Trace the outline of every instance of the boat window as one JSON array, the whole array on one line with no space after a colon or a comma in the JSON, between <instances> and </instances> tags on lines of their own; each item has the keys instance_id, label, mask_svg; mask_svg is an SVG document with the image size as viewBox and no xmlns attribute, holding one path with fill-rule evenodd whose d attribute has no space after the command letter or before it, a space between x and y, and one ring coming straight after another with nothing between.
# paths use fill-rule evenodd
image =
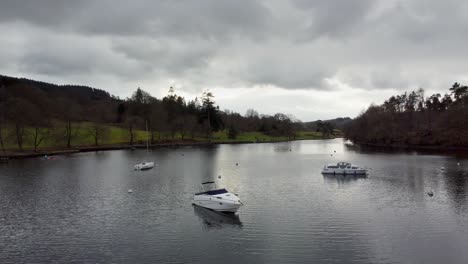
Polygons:
<instances>
[{"instance_id":1,"label":"boat window","mask_svg":"<svg viewBox=\"0 0 468 264\"><path fill-rule=\"evenodd\" d=\"M328 166L328 168L338 168L338 166L335 166L331 165L333 166Z\"/></svg>"},{"instance_id":2,"label":"boat window","mask_svg":"<svg viewBox=\"0 0 468 264\"><path fill-rule=\"evenodd\" d=\"M220 197L215 197L218 199L223 199Z\"/></svg>"},{"instance_id":3,"label":"boat window","mask_svg":"<svg viewBox=\"0 0 468 264\"><path fill-rule=\"evenodd\" d=\"M214 195L212 196L217 195L227 193L227 190L223 188L223 189L212 190L210 191L206 191L194 194L196 195L200 195L202 194L209 195Z\"/></svg>"},{"instance_id":4,"label":"boat window","mask_svg":"<svg viewBox=\"0 0 468 264\"><path fill-rule=\"evenodd\" d=\"M352 165L352 169L357 169L359 167L353 166Z\"/></svg>"}]
</instances>

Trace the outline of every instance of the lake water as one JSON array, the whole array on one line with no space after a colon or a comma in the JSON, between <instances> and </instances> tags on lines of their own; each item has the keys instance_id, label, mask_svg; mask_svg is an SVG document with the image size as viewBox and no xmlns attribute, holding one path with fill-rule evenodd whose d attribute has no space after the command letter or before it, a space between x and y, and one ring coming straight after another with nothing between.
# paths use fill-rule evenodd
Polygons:
<instances>
[{"instance_id":1,"label":"lake water","mask_svg":"<svg viewBox=\"0 0 468 264\"><path fill-rule=\"evenodd\" d=\"M53 160L32 159L11 161L7 164L0 164L0 263L255 263L468 263L468 156L393 152L365 151L345 145L341 139L284 143L228 145L156 149L147 154L145 150L124 150L59 156ZM192 206L190 201L202 181L215 180L232 192L238 194L245 205L235 216L227 216ZM323 176L320 172L324 164L339 161L347 161L370 168L368 177L340 176ZM144 172L132 170L133 165L146 158L156 161L159 167ZM433 198L426 194L433 190Z\"/></svg>"}]
</instances>

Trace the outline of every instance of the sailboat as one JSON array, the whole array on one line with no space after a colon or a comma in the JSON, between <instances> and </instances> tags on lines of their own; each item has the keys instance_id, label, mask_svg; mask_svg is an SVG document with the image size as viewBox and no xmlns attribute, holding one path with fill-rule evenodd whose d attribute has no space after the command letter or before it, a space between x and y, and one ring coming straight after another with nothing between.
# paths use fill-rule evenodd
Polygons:
<instances>
[{"instance_id":1,"label":"sailboat","mask_svg":"<svg viewBox=\"0 0 468 264\"><path fill-rule=\"evenodd\" d=\"M154 167L154 162L142 161L144 162L139 163L134 166L135 170L146 170L150 169ZM147 154L149 153L149 149L148 134L148 129L147 120L146 122L146 144Z\"/></svg>"}]
</instances>

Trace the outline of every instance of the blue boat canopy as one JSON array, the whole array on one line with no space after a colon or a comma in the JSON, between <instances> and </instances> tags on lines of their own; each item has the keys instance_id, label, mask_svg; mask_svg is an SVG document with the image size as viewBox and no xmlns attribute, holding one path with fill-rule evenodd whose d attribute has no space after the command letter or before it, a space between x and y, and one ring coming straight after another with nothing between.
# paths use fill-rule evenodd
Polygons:
<instances>
[{"instance_id":1,"label":"blue boat canopy","mask_svg":"<svg viewBox=\"0 0 468 264\"><path fill-rule=\"evenodd\" d=\"M225 188L221 189L213 190L197 193L194 195L203 195L201 194L210 195L216 195L225 193L229 193L228 192Z\"/></svg>"}]
</instances>

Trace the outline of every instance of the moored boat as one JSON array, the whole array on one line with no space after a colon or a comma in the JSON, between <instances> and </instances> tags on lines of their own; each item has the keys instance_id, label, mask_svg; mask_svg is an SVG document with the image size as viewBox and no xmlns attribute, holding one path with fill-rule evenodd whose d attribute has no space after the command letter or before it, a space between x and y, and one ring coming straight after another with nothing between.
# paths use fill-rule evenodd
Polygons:
<instances>
[{"instance_id":1,"label":"moored boat","mask_svg":"<svg viewBox=\"0 0 468 264\"><path fill-rule=\"evenodd\" d=\"M134 166L135 170L146 170L150 169L154 167L154 162L144 162L137 164Z\"/></svg>"},{"instance_id":2,"label":"moored boat","mask_svg":"<svg viewBox=\"0 0 468 264\"><path fill-rule=\"evenodd\" d=\"M340 162L336 164L331 164L325 165L322 171L322 174L341 174L348 175L346 174L353 175L360 175L367 174L367 169L345 162Z\"/></svg>"},{"instance_id":3,"label":"moored boat","mask_svg":"<svg viewBox=\"0 0 468 264\"><path fill-rule=\"evenodd\" d=\"M238 210L241 205L243 205L237 195L229 192L224 188L217 188L215 182L209 181L201 184L202 191L194 195L193 204L199 206L216 211L221 212L225 212L234 213Z\"/></svg>"},{"instance_id":4,"label":"moored boat","mask_svg":"<svg viewBox=\"0 0 468 264\"><path fill-rule=\"evenodd\" d=\"M154 167L154 162L150 162L144 161L135 165L134 164L134 169L137 170L148 170ZM146 141L146 150L148 156L149 151L149 147L148 136L147 134ZM148 126L146 121L146 132L148 135Z\"/></svg>"}]
</instances>

